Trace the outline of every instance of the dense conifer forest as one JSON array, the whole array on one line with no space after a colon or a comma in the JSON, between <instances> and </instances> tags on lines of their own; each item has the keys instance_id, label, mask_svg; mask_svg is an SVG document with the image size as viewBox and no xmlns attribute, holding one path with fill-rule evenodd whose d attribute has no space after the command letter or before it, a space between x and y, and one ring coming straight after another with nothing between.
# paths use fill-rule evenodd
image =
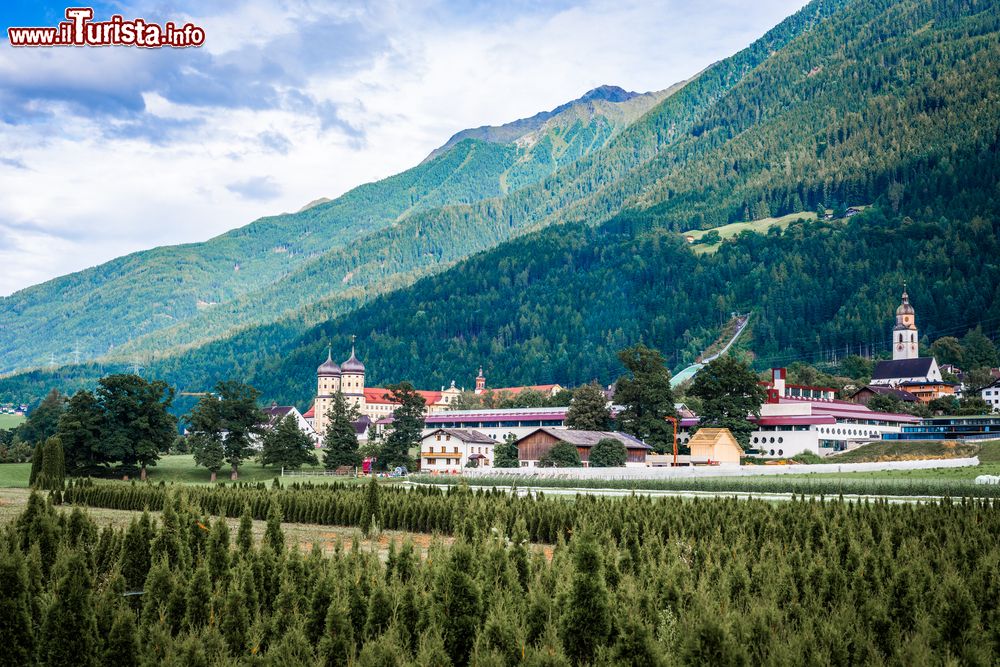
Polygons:
<instances>
[{"instance_id":1,"label":"dense conifer forest","mask_svg":"<svg viewBox=\"0 0 1000 667\"><path fill-rule=\"evenodd\" d=\"M447 493L357 487L176 489L153 486L79 482L48 497L33 493L23 514L0 531L0 621L5 629L5 655L14 664L109 664L610 665L936 664L992 664L1000 651L1000 516L995 501L958 500L914 505L811 500L786 502L579 497L573 502L453 489ZM341 511L344 524L369 514L368 533L403 519L416 529L440 533L424 554L407 540L392 542L385 554L354 544L314 545L307 554L285 543L280 519L307 521ZM99 528L84 510L69 503L99 498L121 507L147 506L161 514L138 513L126 529ZM254 538L252 517L267 518L263 539ZM235 535L216 513L242 517ZM537 540L554 544L554 551L531 544Z\"/></svg>"}]
</instances>

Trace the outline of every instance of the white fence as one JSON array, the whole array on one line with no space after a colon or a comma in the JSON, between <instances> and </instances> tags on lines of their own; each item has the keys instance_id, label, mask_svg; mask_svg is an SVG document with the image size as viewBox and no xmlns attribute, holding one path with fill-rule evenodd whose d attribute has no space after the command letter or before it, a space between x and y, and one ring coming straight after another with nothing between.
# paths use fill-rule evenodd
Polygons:
<instances>
[{"instance_id":1,"label":"white fence","mask_svg":"<svg viewBox=\"0 0 1000 667\"><path fill-rule=\"evenodd\" d=\"M780 475L791 474L867 472L967 467L979 465L979 457L965 458L831 464L745 465L676 467L568 468L506 468L464 469L461 474L472 477L522 478L630 480Z\"/></svg>"}]
</instances>

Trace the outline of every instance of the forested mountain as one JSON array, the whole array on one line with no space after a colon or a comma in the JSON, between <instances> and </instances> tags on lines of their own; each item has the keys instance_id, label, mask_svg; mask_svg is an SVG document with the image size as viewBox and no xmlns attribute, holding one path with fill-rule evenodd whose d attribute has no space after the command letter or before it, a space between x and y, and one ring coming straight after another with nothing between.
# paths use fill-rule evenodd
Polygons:
<instances>
[{"instance_id":1,"label":"forested mountain","mask_svg":"<svg viewBox=\"0 0 1000 667\"><path fill-rule=\"evenodd\" d=\"M547 120L526 130L532 139L513 133L509 141L462 138L411 170L378 182L361 186L332 201L320 199L295 213L266 217L203 243L164 247L137 253L0 298L0 373L46 363L51 353L63 360L75 346L84 358L106 355L125 357L148 350L162 350L218 336L236 326L266 322L334 293L342 293L346 309L368 295L409 283L439 260L423 252L403 253L402 267L413 275L392 277L392 271L374 270L356 255L360 246L382 255L410 232L394 233L391 229L422 210L495 198L548 176L560 167L604 145L619 131L677 88L641 95L619 95L610 87L602 87L544 114ZM347 268L338 274L327 273L331 263ZM60 336L47 335L58 325Z\"/></svg>"},{"instance_id":2,"label":"forested mountain","mask_svg":"<svg viewBox=\"0 0 1000 667\"><path fill-rule=\"evenodd\" d=\"M502 183L517 181L518 188L501 197L485 198L473 203L420 209L390 226L313 258L275 283L222 304L182 324L136 340L120 352L147 354L214 337L235 326L250 325L282 316L308 325L349 311L377 295L409 285L420 276L440 271L471 255L547 225L576 220L599 225L632 203L635 195L661 175L661 170L648 171L653 157L673 151L673 145L685 139L717 101L777 51L833 13L845 0L817 0L739 53L705 70L691 81L657 95L666 99L622 131L593 132L605 124L600 109L612 104L586 95L548 120L530 145L484 143L467 138L457 144L529 152L530 161L517 156L515 166L503 172ZM617 113L626 120L649 101L644 95L623 101L630 111ZM629 97L606 89L598 97ZM453 155L453 148L438 160ZM527 176L531 186L520 182ZM594 142L596 136L607 143Z\"/></svg>"},{"instance_id":3,"label":"forested mountain","mask_svg":"<svg viewBox=\"0 0 1000 667\"><path fill-rule=\"evenodd\" d=\"M360 247L352 258L317 259L317 271L336 278L360 264L382 267L386 281L404 272L405 253L458 263L451 269L379 297L358 296L346 308L340 294L312 307L344 313L314 326L298 315L148 363L144 373L174 382L183 390L201 391L223 377L244 379L261 388L266 398L305 406L314 390L314 370L329 342L342 349L353 332L373 383L409 379L431 388L454 380L467 386L480 363L493 383L610 381L619 371L614 351L640 339L663 350L677 366L697 353L731 311L754 312L749 344L762 363L815 359L829 349L884 340L904 280L908 282L923 334L930 339L984 323L993 333L1000 322L1000 163L1000 119L995 62L1000 61L1000 2L813 2L746 50L709 68L604 145L539 182L499 198L417 212L392 229L384 247ZM710 254L695 256L676 231L805 210L873 202L873 208L849 220L794 223L764 235L745 233ZM0 399L37 397L54 384L70 389L114 367L85 366L0 380ZM457 238L466 243L460 252L448 248Z\"/></svg>"}]
</instances>

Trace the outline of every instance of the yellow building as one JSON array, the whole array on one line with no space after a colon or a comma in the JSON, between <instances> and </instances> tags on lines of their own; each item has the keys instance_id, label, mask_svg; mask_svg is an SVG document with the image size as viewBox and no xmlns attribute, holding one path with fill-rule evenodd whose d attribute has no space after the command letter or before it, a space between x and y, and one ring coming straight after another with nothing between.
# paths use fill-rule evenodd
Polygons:
<instances>
[{"instance_id":1,"label":"yellow building","mask_svg":"<svg viewBox=\"0 0 1000 667\"><path fill-rule=\"evenodd\" d=\"M738 442L728 428L701 428L691 438L688 443L690 450L690 459L692 464L706 464L739 465L741 457L744 453Z\"/></svg>"}]
</instances>

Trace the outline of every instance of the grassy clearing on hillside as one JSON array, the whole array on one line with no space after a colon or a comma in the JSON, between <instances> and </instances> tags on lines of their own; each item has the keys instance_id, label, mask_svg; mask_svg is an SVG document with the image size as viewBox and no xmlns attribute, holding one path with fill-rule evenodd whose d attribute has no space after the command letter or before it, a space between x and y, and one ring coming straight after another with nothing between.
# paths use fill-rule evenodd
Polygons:
<instances>
[{"instance_id":1,"label":"grassy clearing on hillside","mask_svg":"<svg viewBox=\"0 0 1000 667\"><path fill-rule=\"evenodd\" d=\"M686 237L691 236L697 241L711 231L718 231L722 241L736 236L745 231L751 231L756 233L765 234L770 227L776 226L783 230L792 222L799 219L816 220L816 212L803 211L779 217L772 217L746 222L737 222L709 229L685 231L682 235ZM721 243L713 245L693 244L690 247L695 254L711 254L717 251Z\"/></svg>"},{"instance_id":2,"label":"grassy clearing on hillside","mask_svg":"<svg viewBox=\"0 0 1000 667\"><path fill-rule=\"evenodd\" d=\"M0 414L0 430L5 430L14 428L24 421L25 417L11 414Z\"/></svg>"},{"instance_id":3,"label":"grassy clearing on hillside","mask_svg":"<svg viewBox=\"0 0 1000 667\"><path fill-rule=\"evenodd\" d=\"M981 450L980 444L951 441L888 441L873 442L849 451L830 456L823 460L824 463L849 463L895 461L960 458L973 457Z\"/></svg>"}]
</instances>

